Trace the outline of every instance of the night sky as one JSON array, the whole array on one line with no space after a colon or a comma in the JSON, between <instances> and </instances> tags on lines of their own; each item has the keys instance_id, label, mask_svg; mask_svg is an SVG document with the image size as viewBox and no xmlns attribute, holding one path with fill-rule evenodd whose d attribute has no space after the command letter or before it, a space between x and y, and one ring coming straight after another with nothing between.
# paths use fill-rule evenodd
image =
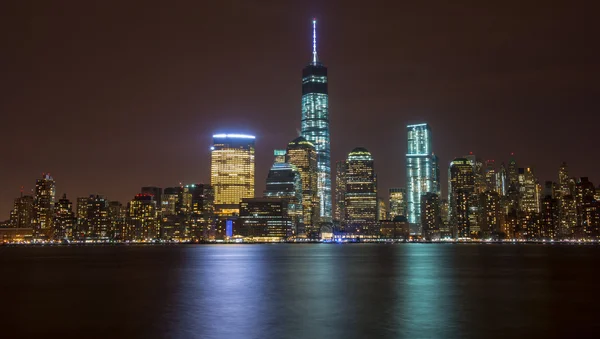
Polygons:
<instances>
[{"instance_id":1,"label":"night sky","mask_svg":"<svg viewBox=\"0 0 600 339\"><path fill-rule=\"evenodd\" d=\"M66 193L71 200L94 192L125 203L145 185L165 187L182 183L209 182L209 149L213 132L241 132L257 135L256 193L262 192L274 148L282 148L295 137L300 126L301 70L311 60L311 18L318 18L318 53L329 72L332 165L358 145L372 151L379 178L380 196L385 197L390 186L405 186L406 123L427 122L433 127L433 149L440 158L444 192L449 161L471 151L485 159L495 159L498 164L515 152L519 167L533 167L540 180L556 180L560 161L568 161L573 176L589 176L596 184L600 184L600 158L597 151L600 116L598 33L591 1L468 1L453 5L444 0L404 3L397 1L151 1L10 1L0 4L1 125L0 220L6 219L21 186L30 191L42 172L50 172L57 182L57 194Z\"/></svg>"}]
</instances>

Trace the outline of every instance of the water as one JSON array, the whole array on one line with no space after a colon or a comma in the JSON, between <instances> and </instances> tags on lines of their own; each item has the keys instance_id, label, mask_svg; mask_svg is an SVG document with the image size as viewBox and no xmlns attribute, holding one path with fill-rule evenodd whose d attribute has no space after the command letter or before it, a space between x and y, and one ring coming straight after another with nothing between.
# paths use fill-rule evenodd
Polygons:
<instances>
[{"instance_id":1,"label":"water","mask_svg":"<svg viewBox=\"0 0 600 339\"><path fill-rule=\"evenodd\" d=\"M103 338L108 337L164 338L523 338L574 338L599 337L600 321L599 270L600 246L556 245L401 244L393 245L348 244L344 245L310 244L278 244L270 245L110 246L102 247L0 247L0 338L41 337Z\"/></svg>"}]
</instances>

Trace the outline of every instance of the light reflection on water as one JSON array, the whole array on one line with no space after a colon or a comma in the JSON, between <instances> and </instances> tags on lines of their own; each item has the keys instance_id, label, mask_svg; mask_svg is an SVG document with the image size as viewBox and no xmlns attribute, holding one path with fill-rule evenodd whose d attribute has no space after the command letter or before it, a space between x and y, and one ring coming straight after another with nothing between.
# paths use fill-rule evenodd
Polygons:
<instances>
[{"instance_id":1,"label":"light reflection on water","mask_svg":"<svg viewBox=\"0 0 600 339\"><path fill-rule=\"evenodd\" d=\"M99 337L182 338L370 338L529 338L594 337L599 325L600 308L596 307L600 298L595 292L600 275L596 268L600 253L599 246L405 244L391 245L363 244L279 244L275 245L239 245L7 248L0 252L1 294L0 323L8 337L64 336L66 328L72 336Z\"/></svg>"}]
</instances>

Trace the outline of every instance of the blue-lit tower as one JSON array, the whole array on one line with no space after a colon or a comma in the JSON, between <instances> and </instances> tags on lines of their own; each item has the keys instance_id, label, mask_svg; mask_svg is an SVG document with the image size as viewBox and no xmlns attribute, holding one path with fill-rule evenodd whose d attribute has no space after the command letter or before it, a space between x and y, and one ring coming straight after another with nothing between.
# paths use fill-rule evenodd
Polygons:
<instances>
[{"instance_id":1,"label":"blue-lit tower","mask_svg":"<svg viewBox=\"0 0 600 339\"><path fill-rule=\"evenodd\" d=\"M318 60L316 46L316 19L313 19L313 53L312 62L303 69L302 76L302 108L301 135L314 145L317 153L318 181L318 194L320 202L320 213L321 221L331 221L332 215L331 165L330 162L330 140L327 79L327 68Z\"/></svg>"},{"instance_id":2,"label":"blue-lit tower","mask_svg":"<svg viewBox=\"0 0 600 339\"><path fill-rule=\"evenodd\" d=\"M421 207L421 196L430 193L440 194L439 173L438 158L432 153L431 130L428 124L407 125L408 139L408 144L406 157L407 189L407 211L409 224L414 225L414 233L420 233Z\"/></svg>"}]
</instances>

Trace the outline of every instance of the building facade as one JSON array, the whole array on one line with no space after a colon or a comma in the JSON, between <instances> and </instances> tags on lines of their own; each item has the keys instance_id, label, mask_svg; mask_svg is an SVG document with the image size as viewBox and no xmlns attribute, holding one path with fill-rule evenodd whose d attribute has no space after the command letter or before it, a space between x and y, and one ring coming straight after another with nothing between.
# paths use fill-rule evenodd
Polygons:
<instances>
[{"instance_id":1,"label":"building facade","mask_svg":"<svg viewBox=\"0 0 600 339\"><path fill-rule=\"evenodd\" d=\"M421 209L421 196L427 193L440 193L439 180L439 170L437 158L432 151L431 129L428 124L407 125L408 144L406 156L407 176L407 216L410 224L415 226L411 229L411 233L420 233Z\"/></svg>"},{"instance_id":2,"label":"building facade","mask_svg":"<svg viewBox=\"0 0 600 339\"><path fill-rule=\"evenodd\" d=\"M373 158L370 152L364 148L359 147L350 152L347 158L347 168L345 176L346 182L345 199L345 212L346 232L356 234L373 235L376 231L378 205L377 200L377 183Z\"/></svg>"},{"instance_id":3,"label":"building facade","mask_svg":"<svg viewBox=\"0 0 600 339\"><path fill-rule=\"evenodd\" d=\"M214 190L214 202L221 214L237 214L239 202L244 198L253 198L255 193L255 136L236 134L217 134L213 136L213 145L211 148L211 185Z\"/></svg>"},{"instance_id":4,"label":"building facade","mask_svg":"<svg viewBox=\"0 0 600 339\"><path fill-rule=\"evenodd\" d=\"M314 145L317 153L318 180L317 182L320 207L320 216L323 221L331 221L332 217L332 202L331 169L329 115L328 92L328 82L327 69L319 60L317 56L316 43L316 20L313 20L313 57L311 62L302 70L302 104L301 135L307 140Z\"/></svg>"}]
</instances>

